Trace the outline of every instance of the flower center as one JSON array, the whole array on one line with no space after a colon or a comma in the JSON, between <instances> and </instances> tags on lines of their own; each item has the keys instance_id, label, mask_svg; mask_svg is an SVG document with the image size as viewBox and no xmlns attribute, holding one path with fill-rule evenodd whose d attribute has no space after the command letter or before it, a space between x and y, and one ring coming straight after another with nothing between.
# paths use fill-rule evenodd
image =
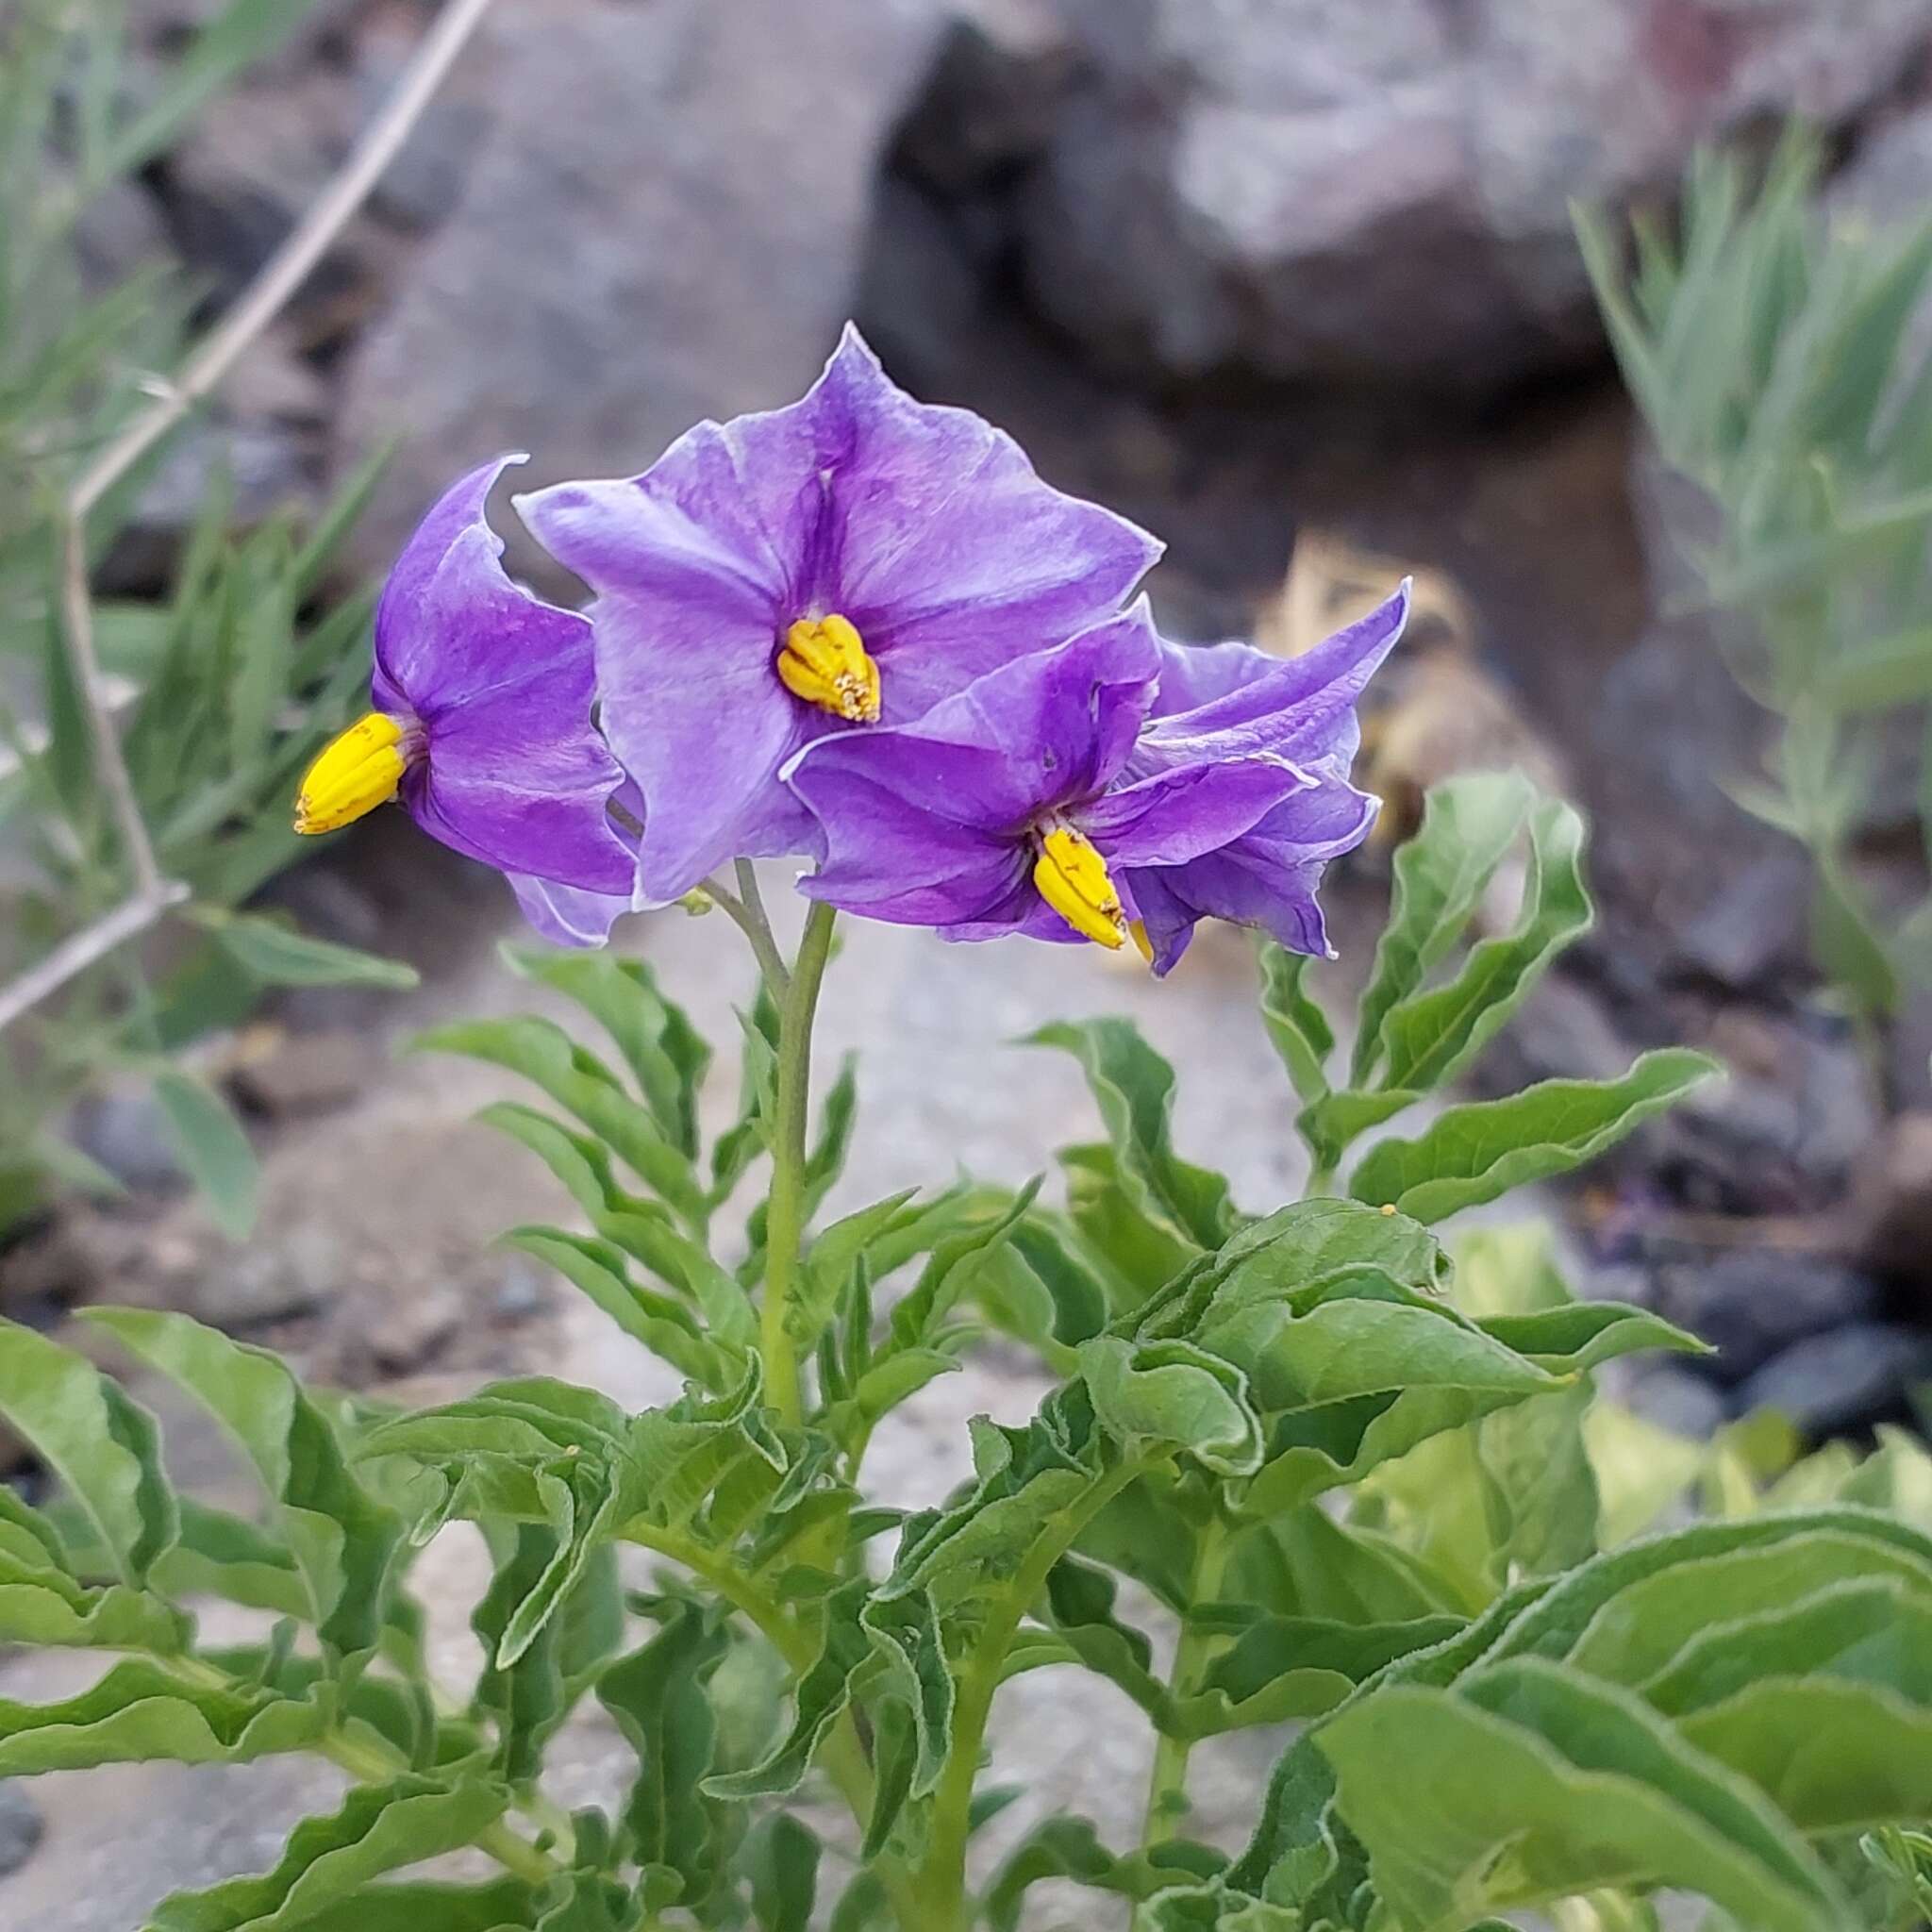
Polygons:
<instances>
[{"instance_id":1,"label":"flower center","mask_svg":"<svg viewBox=\"0 0 1932 1932\"><path fill-rule=\"evenodd\" d=\"M867 654L858 632L847 618L834 613L816 619L802 619L790 625L774 664L780 679L793 694L839 718L855 723L876 723L880 717L881 685L878 664Z\"/></svg>"},{"instance_id":2,"label":"flower center","mask_svg":"<svg viewBox=\"0 0 1932 1932\"><path fill-rule=\"evenodd\" d=\"M395 796L408 764L420 751L420 738L406 734L403 724L384 712L371 711L331 741L311 763L302 780L295 804L294 831L303 834L321 834L344 826Z\"/></svg>"},{"instance_id":3,"label":"flower center","mask_svg":"<svg viewBox=\"0 0 1932 1932\"><path fill-rule=\"evenodd\" d=\"M1102 855L1086 836L1072 826L1060 823L1036 835L1041 851L1033 871L1033 882L1041 896L1075 932L1111 950L1118 950L1128 937L1128 922Z\"/></svg>"}]
</instances>

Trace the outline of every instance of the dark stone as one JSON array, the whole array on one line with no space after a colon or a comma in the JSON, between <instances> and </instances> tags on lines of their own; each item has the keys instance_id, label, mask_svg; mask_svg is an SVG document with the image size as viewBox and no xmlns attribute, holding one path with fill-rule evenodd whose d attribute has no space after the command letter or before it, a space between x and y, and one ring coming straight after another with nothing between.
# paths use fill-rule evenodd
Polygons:
<instances>
[{"instance_id":1,"label":"dark stone","mask_svg":"<svg viewBox=\"0 0 1932 1932\"><path fill-rule=\"evenodd\" d=\"M1871 0L1850 22L1835 0L1798 0L1770 11L1746 0L1633 6L1630 0L1574 0L1560 7L1385 0L1371 8L1307 0L1064 0L1079 62L1023 203L1022 242L1028 287L1041 312L1123 374L1157 382L1219 372L1491 390L1596 351L1595 313L1569 216L1573 201L1600 206L1674 187L1695 145L1795 112L1838 126L1868 113L1932 33L1926 0ZM979 125L954 106L954 125Z\"/></svg>"},{"instance_id":2,"label":"dark stone","mask_svg":"<svg viewBox=\"0 0 1932 1932\"><path fill-rule=\"evenodd\" d=\"M1847 1028L1836 1023L1760 1008L1731 1008L1720 1013L1697 1041L1725 1064L1728 1077L1699 1089L1663 1118L1654 1139L1658 1169L1678 1199L1695 1208L1748 1214L1801 1212L1831 1206L1842 1195L1856 1163L1868 1155L1881 1129L1882 1118L1871 1075Z\"/></svg>"},{"instance_id":3,"label":"dark stone","mask_svg":"<svg viewBox=\"0 0 1932 1932\"><path fill-rule=\"evenodd\" d=\"M1649 1297L1658 1312L1713 1344L1720 1353L1700 1366L1725 1384L1740 1383L1796 1341L1878 1315L1883 1292L1873 1277L1832 1258L1773 1249L1750 1249L1728 1252L1707 1261L1668 1263L1657 1271Z\"/></svg>"},{"instance_id":4,"label":"dark stone","mask_svg":"<svg viewBox=\"0 0 1932 1932\"><path fill-rule=\"evenodd\" d=\"M72 1135L80 1149L133 1191L154 1191L171 1189L185 1177L164 1113L145 1083L115 1084L84 1097L75 1108Z\"/></svg>"},{"instance_id":5,"label":"dark stone","mask_svg":"<svg viewBox=\"0 0 1932 1932\"><path fill-rule=\"evenodd\" d=\"M1895 1324L1858 1321L1802 1340L1766 1364L1734 1391L1734 1408L1740 1414L1761 1408L1776 1409L1810 1440L1862 1430L1879 1422L1902 1420L1911 1415L1911 1394L1932 1373L1932 1334Z\"/></svg>"},{"instance_id":6,"label":"dark stone","mask_svg":"<svg viewBox=\"0 0 1932 1932\"><path fill-rule=\"evenodd\" d=\"M1913 1109L1895 1117L1860 1168L1851 1208L1852 1242L1862 1263L1895 1281L1924 1287L1932 1281L1932 1112Z\"/></svg>"},{"instance_id":7,"label":"dark stone","mask_svg":"<svg viewBox=\"0 0 1932 1932\"><path fill-rule=\"evenodd\" d=\"M1691 917L1676 936L1676 958L1698 975L1732 991L1757 991L1802 975L1809 969L1807 919L1812 875L1807 857L1793 844L1781 851L1765 853L1722 884L1704 909Z\"/></svg>"},{"instance_id":8,"label":"dark stone","mask_svg":"<svg viewBox=\"0 0 1932 1932\"><path fill-rule=\"evenodd\" d=\"M0 1878L21 1869L42 1840L43 1825L41 1814L19 1780L0 1780Z\"/></svg>"}]
</instances>

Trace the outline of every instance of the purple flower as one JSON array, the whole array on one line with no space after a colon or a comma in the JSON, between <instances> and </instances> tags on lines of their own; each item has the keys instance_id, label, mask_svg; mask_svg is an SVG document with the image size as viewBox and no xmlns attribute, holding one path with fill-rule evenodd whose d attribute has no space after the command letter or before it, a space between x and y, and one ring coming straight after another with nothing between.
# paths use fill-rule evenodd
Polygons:
<instances>
[{"instance_id":1,"label":"purple flower","mask_svg":"<svg viewBox=\"0 0 1932 1932\"><path fill-rule=\"evenodd\" d=\"M1360 736L1355 708L1368 679L1400 637L1409 608L1407 583L1373 612L1296 658L1283 660L1237 642L1201 648L1166 644L1154 720L1137 745L1129 769L1146 776L1222 759L1271 755L1288 760L1307 777L1307 787L1224 844L1183 862L1129 870L1122 883L1143 923L1157 973L1166 973L1183 953L1200 918L1211 916L1261 927L1292 951L1321 956L1329 950L1316 891L1325 862L1361 843L1373 824L1379 802L1347 783Z\"/></svg>"},{"instance_id":2,"label":"purple flower","mask_svg":"<svg viewBox=\"0 0 1932 1932\"><path fill-rule=\"evenodd\" d=\"M1051 941L1092 940L1112 949L1124 944L1140 913L1131 882L1148 868L1180 868L1227 845L1316 781L1270 749L1141 772L1135 747L1156 699L1163 655L1142 602L1058 646L1001 665L907 725L817 739L787 767L786 779L824 829L824 858L802 891L883 922L933 925L947 939L976 940L1018 932Z\"/></svg>"},{"instance_id":3,"label":"purple flower","mask_svg":"<svg viewBox=\"0 0 1932 1932\"><path fill-rule=\"evenodd\" d=\"M796 405L691 429L635 479L565 483L519 499L520 511L553 554L591 586L603 730L642 791L646 812L639 874L653 899L675 898L731 858L816 849L812 820L777 774L811 741L906 724L1007 660L1035 653L1115 612L1160 547L1128 522L1042 484L1013 441L966 410L919 405L890 381L849 325L822 376Z\"/></svg>"},{"instance_id":4,"label":"purple flower","mask_svg":"<svg viewBox=\"0 0 1932 1932\"><path fill-rule=\"evenodd\" d=\"M609 920L632 903L637 859L608 810L625 775L593 726L594 664L588 621L534 598L512 583L500 563L503 546L484 519L488 493L513 456L472 471L437 503L403 550L376 609L372 710L323 749L301 782L294 824L298 832L329 832L397 795L422 827L449 847L508 873L539 928L576 944L608 932ZM595 934L592 898L610 908Z\"/></svg>"}]
</instances>

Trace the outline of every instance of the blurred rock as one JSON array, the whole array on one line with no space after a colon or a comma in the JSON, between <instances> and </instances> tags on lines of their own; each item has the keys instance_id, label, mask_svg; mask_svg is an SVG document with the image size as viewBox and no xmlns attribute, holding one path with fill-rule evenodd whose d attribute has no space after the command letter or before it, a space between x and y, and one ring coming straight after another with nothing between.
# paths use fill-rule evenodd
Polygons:
<instances>
[{"instance_id":1,"label":"blurred rock","mask_svg":"<svg viewBox=\"0 0 1932 1932\"><path fill-rule=\"evenodd\" d=\"M1751 1214L1802 1212L1833 1205L1843 1192L1854 1168L1877 1140L1883 1119L1869 1071L1845 1025L1807 1016L1738 1007L1721 1011L1697 1043L1717 1056L1729 1071L1726 1079L1702 1087L1664 1117L1654 1137L1659 1164L1678 1199L1694 1208Z\"/></svg>"},{"instance_id":2,"label":"blurred rock","mask_svg":"<svg viewBox=\"0 0 1932 1932\"><path fill-rule=\"evenodd\" d=\"M1789 1347L1805 1338L1876 1317L1881 1312L1882 1290L1872 1276L1827 1257L1769 1248L1735 1250L1708 1259L1664 1264L1654 1275L1649 1299L1658 1312L1710 1342L1720 1353L1700 1367L1717 1380L1729 1385L1743 1381Z\"/></svg>"},{"instance_id":3,"label":"blurred rock","mask_svg":"<svg viewBox=\"0 0 1932 1932\"><path fill-rule=\"evenodd\" d=\"M1915 1109L1894 1117L1859 1168L1850 1211L1853 1248L1863 1263L1880 1274L1924 1285L1932 1282L1932 1112Z\"/></svg>"},{"instance_id":4,"label":"blurred rock","mask_svg":"<svg viewBox=\"0 0 1932 1932\"><path fill-rule=\"evenodd\" d=\"M78 1147L127 1188L140 1192L170 1189L184 1178L165 1116L147 1083L130 1080L111 1083L84 1097L75 1108L72 1136Z\"/></svg>"},{"instance_id":5,"label":"blurred rock","mask_svg":"<svg viewBox=\"0 0 1932 1932\"><path fill-rule=\"evenodd\" d=\"M1453 8L1405 0L1364 9L1319 0L1065 0L1078 68L1021 203L1019 235L1030 292L1041 310L1120 372L1156 379L1235 369L1275 378L1395 378L1475 391L1593 350L1597 332L1568 210L1572 201L1614 202L1674 183L1695 143L1795 111L1829 126L1857 120L1932 36L1927 0L1873 0L1849 20L1834 0L1799 0L1772 11L1751 0L1581 0L1543 8L1483 0ZM947 125L982 125L953 99ZM1011 74L993 75L993 100L1010 93Z\"/></svg>"},{"instance_id":6,"label":"blurred rock","mask_svg":"<svg viewBox=\"0 0 1932 1932\"><path fill-rule=\"evenodd\" d=\"M174 265L175 258L173 242L158 202L144 183L136 178L117 177L90 198L75 220L73 237L84 286L92 294L116 287L142 270ZM49 188L62 177L57 169L50 172Z\"/></svg>"},{"instance_id":7,"label":"blurred rock","mask_svg":"<svg viewBox=\"0 0 1932 1932\"><path fill-rule=\"evenodd\" d=\"M175 1285L171 1303L213 1326L241 1332L309 1313L337 1297L350 1281L354 1258L350 1242L327 1225L308 1222L268 1238L258 1238L244 1248L202 1255L190 1274Z\"/></svg>"},{"instance_id":8,"label":"blurred rock","mask_svg":"<svg viewBox=\"0 0 1932 1932\"><path fill-rule=\"evenodd\" d=\"M1697 1441L1710 1438L1726 1420L1727 1409L1724 1394L1712 1381L1690 1368L1674 1364L1663 1364L1632 1376L1626 1394L1627 1406L1660 1427Z\"/></svg>"},{"instance_id":9,"label":"blurred rock","mask_svg":"<svg viewBox=\"0 0 1932 1932\"><path fill-rule=\"evenodd\" d=\"M242 1098L252 1108L274 1118L289 1118L328 1109L352 1100L368 1083L374 1050L364 1034L346 1028L291 1033L275 1026L260 1026L244 1032L233 1078Z\"/></svg>"},{"instance_id":10,"label":"blurred rock","mask_svg":"<svg viewBox=\"0 0 1932 1932\"><path fill-rule=\"evenodd\" d=\"M19 1779L0 1780L0 1877L15 1872L25 1864L41 1841L44 1830L41 1814Z\"/></svg>"},{"instance_id":11,"label":"blurred rock","mask_svg":"<svg viewBox=\"0 0 1932 1932\"><path fill-rule=\"evenodd\" d=\"M452 212L468 188L472 163L496 117L495 84L500 75L485 54L460 58L371 194L371 212L399 226L418 231L432 228ZM354 94L358 119L365 124L380 110L420 42L425 24L423 9L407 0L391 0L360 21L354 44Z\"/></svg>"},{"instance_id":12,"label":"blurred rock","mask_svg":"<svg viewBox=\"0 0 1932 1932\"><path fill-rule=\"evenodd\" d=\"M1683 966L1730 991L1763 991L1771 983L1801 977L1810 971L1807 918L1813 880L1808 859L1795 844L1786 841L1785 850L1763 853L1721 885L1702 910L1691 915L1676 935L1676 957Z\"/></svg>"},{"instance_id":13,"label":"blurred rock","mask_svg":"<svg viewBox=\"0 0 1932 1932\"><path fill-rule=\"evenodd\" d=\"M1875 1422L1903 1419L1910 1413L1910 1395L1932 1373L1932 1333L1894 1324L1859 1321L1798 1341L1746 1380L1734 1391L1733 1407L1740 1414L1759 1408L1776 1409L1811 1440L1869 1428Z\"/></svg>"},{"instance_id":14,"label":"blurred rock","mask_svg":"<svg viewBox=\"0 0 1932 1932\"><path fill-rule=\"evenodd\" d=\"M380 564L449 477L497 448L533 448L542 460L527 478L637 470L694 419L774 404L795 395L813 376L853 304L874 174L909 90L958 7L945 0L824 0L806 8L787 0L663 0L647 8L596 0L535 0L496 14L483 31L502 75L497 122L474 160L467 191L349 361L340 447L346 464L406 421L412 430L358 536L364 556Z\"/></svg>"},{"instance_id":15,"label":"blurred rock","mask_svg":"<svg viewBox=\"0 0 1932 1932\"><path fill-rule=\"evenodd\" d=\"M391 1298L385 1310L363 1334L370 1358L384 1375L401 1375L422 1368L455 1331L464 1315L465 1298L449 1285L440 1285Z\"/></svg>"}]
</instances>

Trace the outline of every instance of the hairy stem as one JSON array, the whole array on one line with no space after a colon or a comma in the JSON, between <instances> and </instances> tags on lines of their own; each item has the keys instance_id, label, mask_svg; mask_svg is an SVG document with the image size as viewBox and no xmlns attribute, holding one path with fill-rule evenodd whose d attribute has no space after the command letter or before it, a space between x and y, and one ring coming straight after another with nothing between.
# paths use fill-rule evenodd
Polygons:
<instances>
[{"instance_id":1,"label":"hairy stem","mask_svg":"<svg viewBox=\"0 0 1932 1932\"><path fill-rule=\"evenodd\" d=\"M811 1035L821 986L829 958L836 913L821 902L810 908L782 1005L777 1059L772 1176L767 1205L765 1289L761 1315L760 1345L768 1401L786 1423L796 1424L803 1414L795 1341L786 1327L804 1237Z\"/></svg>"},{"instance_id":2,"label":"hairy stem","mask_svg":"<svg viewBox=\"0 0 1932 1932\"><path fill-rule=\"evenodd\" d=\"M1150 1847L1176 1836L1188 1813L1187 1774L1193 1740L1161 1734L1158 1737L1146 1807L1143 1842ZM1190 1610L1214 1599L1219 1591L1228 1552L1228 1527L1218 1513L1208 1520L1197 1543L1189 1596ZM1183 1623L1170 1675L1170 1688L1176 1700L1198 1693L1216 1640L1191 1624Z\"/></svg>"},{"instance_id":3,"label":"hairy stem","mask_svg":"<svg viewBox=\"0 0 1932 1932\"><path fill-rule=\"evenodd\" d=\"M950 1746L936 1792L926 1855L914 1879L915 1915L901 1914L902 1932L966 1932L973 1917L965 1889L965 1860L973 1801L991 1708L1003 1677L1007 1657L1025 1614L1044 1590L1048 1574L1107 1502L1148 1469L1146 1461L1127 1462L1100 1479L1033 1547L991 1613L958 1677Z\"/></svg>"}]
</instances>

